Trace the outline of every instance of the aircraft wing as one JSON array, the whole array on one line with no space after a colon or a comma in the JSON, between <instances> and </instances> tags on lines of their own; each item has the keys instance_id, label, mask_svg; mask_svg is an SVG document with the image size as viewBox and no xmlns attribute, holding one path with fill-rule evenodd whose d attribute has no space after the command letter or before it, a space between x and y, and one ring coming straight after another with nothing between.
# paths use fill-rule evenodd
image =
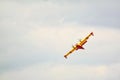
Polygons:
<instances>
[{"instance_id":1,"label":"aircraft wing","mask_svg":"<svg viewBox=\"0 0 120 80\"><path fill-rule=\"evenodd\" d=\"M75 51L77 47L73 47L75 48L72 48L69 52L64 55L64 56L66 59L68 55Z\"/></svg>"}]
</instances>

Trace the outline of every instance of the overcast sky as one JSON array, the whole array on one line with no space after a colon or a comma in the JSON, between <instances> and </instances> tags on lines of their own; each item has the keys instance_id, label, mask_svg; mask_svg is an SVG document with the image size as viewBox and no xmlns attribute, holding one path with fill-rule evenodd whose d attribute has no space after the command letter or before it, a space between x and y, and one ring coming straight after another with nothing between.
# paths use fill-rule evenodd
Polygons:
<instances>
[{"instance_id":1,"label":"overcast sky","mask_svg":"<svg viewBox=\"0 0 120 80\"><path fill-rule=\"evenodd\" d=\"M119 43L120 39L119 33L120 34L120 0L58 0L4 0L0 0L0 80L120 80L120 47ZM90 38L84 46L85 50L80 50L76 51L72 54L66 59L63 57L65 53L69 51L73 45L81 39L88 35L92 31L94 32L94 36Z\"/></svg>"}]
</instances>

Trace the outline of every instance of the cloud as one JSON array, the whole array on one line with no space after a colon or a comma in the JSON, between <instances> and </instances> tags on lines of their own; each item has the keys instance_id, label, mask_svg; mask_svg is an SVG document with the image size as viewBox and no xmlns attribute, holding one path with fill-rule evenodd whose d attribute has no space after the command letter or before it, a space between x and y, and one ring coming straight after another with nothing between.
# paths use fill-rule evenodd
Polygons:
<instances>
[{"instance_id":1,"label":"cloud","mask_svg":"<svg viewBox=\"0 0 120 80\"><path fill-rule=\"evenodd\" d=\"M12 2L13 1L5 2L1 2L1 8L0 10L2 19L3 19L2 21L6 20L11 21L12 21L15 23L24 23L22 24L28 23L41 24L56 25L61 24L60 21L60 20L64 18L64 22L73 22L84 25L93 25L99 26L99 25L103 26L114 27L119 28L119 22L118 24L119 18L119 12L120 14L119 7L119 1L97 1L97 2L93 0L94 1L88 2L90 1L66 1L51 1L47 0L49 1L34 1L31 3L30 4L28 0L27 3L21 3L16 1Z\"/></svg>"},{"instance_id":2,"label":"cloud","mask_svg":"<svg viewBox=\"0 0 120 80\"><path fill-rule=\"evenodd\" d=\"M84 80L89 79L96 80L104 80L108 79L115 80L119 79L119 65L120 61L119 56L119 47L118 42L120 41L120 37L117 35L120 33L117 21L119 21L119 5L115 2L112 1L109 3L102 1L99 3L95 1L90 2L86 1L78 2L80 1L69 1L71 2L65 1L37 1L33 2L25 1L27 2L9 1L1 1L0 4L0 46L0 80L7 80L11 78L11 80L17 79L31 79L29 80L38 79L45 79L45 80L49 79L55 80L55 79L59 80L64 79L62 80L71 79L80 79ZM96 36L91 37L85 46L84 44L85 50L79 50L74 53L70 55L68 60L65 60L63 56L65 53L71 49L71 45L76 43L78 39L83 38L91 32L92 30ZM71 70L73 72L68 72Z\"/></svg>"},{"instance_id":3,"label":"cloud","mask_svg":"<svg viewBox=\"0 0 120 80\"><path fill-rule=\"evenodd\" d=\"M63 55L68 51L71 49L71 45L76 43L78 38L84 38L89 32L93 31L95 35L94 37L91 37L87 44L84 46L86 50L82 50L74 52L77 54L73 54L69 56L70 59L74 59L73 61L71 60L70 61L71 64L80 64L78 63L85 64L90 64L94 65L109 64L117 63L120 61L118 55L119 57L119 46L117 42L120 40L120 37L116 35L119 34L119 30L107 29L108 28L85 27L75 24L65 24L60 27L41 27L35 28L31 30L28 29L29 31L23 35L20 36L16 35L10 39L6 37L3 40L1 43L3 46L0 47L2 48L0 61L1 65L1 70L5 71L11 69L21 68L22 67L29 66L36 63L52 62L54 61L55 63L59 62L63 63L64 60ZM115 40L114 44L112 39L114 35L114 42ZM6 38L10 40L11 41L7 41ZM18 33L22 31L17 30L18 32ZM12 36L14 35L8 35L10 36L8 37ZM14 28L13 32L15 30Z\"/></svg>"},{"instance_id":4,"label":"cloud","mask_svg":"<svg viewBox=\"0 0 120 80\"><path fill-rule=\"evenodd\" d=\"M104 65L98 66L82 65L75 65L59 64L36 64L34 65L29 67L25 67L25 68L12 71L5 73L0 76L0 79L5 80L22 80L20 79L24 80L28 79L30 80L34 80L34 79L38 80L42 79L49 80L62 80L60 79L65 80L74 80L72 79L80 80L78 79L86 80L90 79L94 80L98 79L96 80L107 80L105 79L115 80L113 79L119 80L119 76L120 70L119 71L120 64L109 65L109 66Z\"/></svg>"}]
</instances>

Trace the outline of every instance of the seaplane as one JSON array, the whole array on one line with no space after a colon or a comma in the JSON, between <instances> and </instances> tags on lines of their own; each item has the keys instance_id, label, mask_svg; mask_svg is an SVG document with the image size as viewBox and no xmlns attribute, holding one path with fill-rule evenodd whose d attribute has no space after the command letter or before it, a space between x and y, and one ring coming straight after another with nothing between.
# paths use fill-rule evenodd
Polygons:
<instances>
[{"instance_id":1,"label":"seaplane","mask_svg":"<svg viewBox=\"0 0 120 80\"><path fill-rule=\"evenodd\" d=\"M80 49L84 49L83 45L86 43L90 36L94 36L93 32L92 32L82 40L80 40L77 44L73 45L71 50L63 56L67 59L68 55L69 55L75 51L76 50Z\"/></svg>"}]
</instances>

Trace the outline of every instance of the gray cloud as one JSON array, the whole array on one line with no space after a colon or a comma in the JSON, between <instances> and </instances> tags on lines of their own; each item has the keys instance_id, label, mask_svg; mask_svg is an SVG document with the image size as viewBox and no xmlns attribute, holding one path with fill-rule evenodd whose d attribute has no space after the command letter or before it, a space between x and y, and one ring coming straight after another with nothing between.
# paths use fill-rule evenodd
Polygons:
<instances>
[{"instance_id":1,"label":"gray cloud","mask_svg":"<svg viewBox=\"0 0 120 80\"><path fill-rule=\"evenodd\" d=\"M55 76L54 71L59 73L58 69L62 69L59 67L59 63L60 64L66 63L64 59L63 56L65 52L69 51L70 48L71 50L71 45L73 44L74 40L81 38L87 35L88 34L84 35L84 34L91 31L95 32L95 37L92 37L87 45L85 45L86 50L76 51L75 54L72 54L67 61L67 64L71 64L69 66L76 65L80 68L79 64L84 65L93 66L101 66L105 65L105 69L106 71L106 66L110 66L109 68L110 72L108 71L107 75L100 77L102 76L96 75L95 79L99 80L99 78L105 80L110 78L108 76L112 75L110 76L111 80L118 79L118 74L120 73L119 71L117 72L119 65L120 61L119 56L119 47L118 42L120 41L120 37L118 36L119 32L119 23L118 25L119 17L119 6L118 1L104 1L98 2L94 1L94 0L90 2L86 1L78 1L76 0L75 2L72 0L68 2L68 0L64 1L54 1L56 0L50 1L49 0L43 1L25 1L25 4L23 0L21 2L13 0L9 1L5 0L3 1L1 0L0 7L0 63L0 79L7 80L6 76L7 74L8 78L14 75L14 72L20 74L21 75L25 72L24 71L20 71L23 69L28 69L26 68L33 66L31 65L41 64L41 66L45 67L46 65L42 65L45 63L50 64L48 65L56 64L57 68L52 66L52 67L48 68L47 67L48 71L49 71L53 68L53 75L50 75L50 73L47 73L47 76ZM73 75L73 73L69 74L74 76L69 78L71 78L72 79L76 77L79 79L81 77ZM65 66L61 66L63 71L63 67L68 68L73 70L77 67L70 68ZM112 76L113 71L111 70L114 69L116 73ZM26 70L26 74L30 71L28 70L30 69ZM43 70L44 75L43 73L43 80L45 75L45 74ZM84 76L86 75L90 76L89 75L84 73L83 77ZM17 75L17 79L22 76L20 76ZM63 79L68 78L68 77L63 77ZM91 67L89 70L94 68ZM9 76L10 75L13 71L13 74ZM86 80L85 76L83 79ZM115 68L116 64L118 64L117 67L116 66ZM87 68L85 66L84 70ZM22 69L19 71L16 70ZM61 74L63 73L65 72L61 72ZM93 72L94 76L95 72ZM44 68L41 69L47 69L45 68ZM42 74L41 71L40 74ZM35 75L32 76L35 77ZM113 28L108 28L111 27ZM67 71L69 70L64 70ZM78 73L80 72L79 70ZM59 78L61 77L60 75ZM93 76L92 79L93 80Z\"/></svg>"},{"instance_id":2,"label":"gray cloud","mask_svg":"<svg viewBox=\"0 0 120 80\"><path fill-rule=\"evenodd\" d=\"M38 2L34 1L34 3L30 3L28 4L26 3L22 4L18 2L18 3L8 1L7 4L3 1L4 2L0 4L2 4L1 7L2 8L0 12L1 12L1 17L2 21L7 19L8 21L11 20L16 22L17 20L18 22L21 21L26 23L30 23L33 22L37 24L39 23L55 25L60 24L59 21L62 19L64 19L64 22L75 22L79 24L94 25L100 26L98 25L104 26L115 27L119 28L120 25L119 24L120 19L119 16L120 12L119 7L119 1L94 1L94 0L90 2L88 1L78 1L80 0L72 1L54 1L56 0L51 1L47 0L49 1L42 1ZM30 1L25 1L28 2ZM63 3L58 3L61 2ZM74 2L76 3L73 3Z\"/></svg>"}]
</instances>

